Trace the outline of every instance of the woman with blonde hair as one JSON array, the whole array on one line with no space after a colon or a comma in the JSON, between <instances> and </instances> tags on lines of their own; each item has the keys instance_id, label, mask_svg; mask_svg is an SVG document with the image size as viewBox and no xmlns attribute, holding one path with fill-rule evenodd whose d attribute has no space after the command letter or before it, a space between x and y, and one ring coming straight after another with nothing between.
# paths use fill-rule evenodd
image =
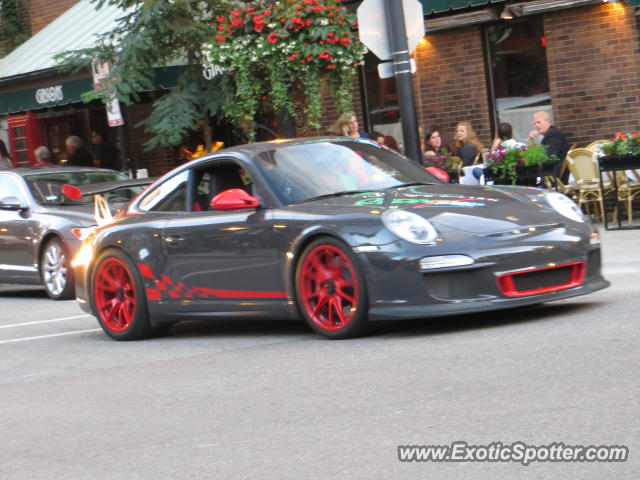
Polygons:
<instances>
[{"instance_id":1,"label":"woman with blonde hair","mask_svg":"<svg viewBox=\"0 0 640 480\"><path fill-rule=\"evenodd\" d=\"M334 125L334 130L340 135L341 135L353 138L364 138L368 139L370 138L368 134L362 131L359 131L359 125L357 117L353 112L342 114Z\"/></svg>"},{"instance_id":2,"label":"woman with blonde hair","mask_svg":"<svg viewBox=\"0 0 640 480\"><path fill-rule=\"evenodd\" d=\"M456 127L455 140L457 150L454 154L463 160L463 166L469 166L473 164L476 157L483 147L483 145L479 140L470 122L466 121L458 123Z\"/></svg>"}]
</instances>

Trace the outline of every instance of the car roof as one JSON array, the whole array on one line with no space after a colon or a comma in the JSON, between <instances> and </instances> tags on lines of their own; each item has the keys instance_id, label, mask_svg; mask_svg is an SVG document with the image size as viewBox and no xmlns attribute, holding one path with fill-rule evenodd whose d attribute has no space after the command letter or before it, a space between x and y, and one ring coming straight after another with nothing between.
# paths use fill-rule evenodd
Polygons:
<instances>
[{"instance_id":1,"label":"car roof","mask_svg":"<svg viewBox=\"0 0 640 480\"><path fill-rule=\"evenodd\" d=\"M247 155L255 155L262 152L275 150L291 146L341 141L339 142L355 142L362 141L369 142L372 140L364 139L360 139L341 136L318 136L314 137L308 137L289 139L278 139L270 141L234 146L215 152L216 156L225 153L241 153Z\"/></svg>"},{"instance_id":2,"label":"car roof","mask_svg":"<svg viewBox=\"0 0 640 480\"><path fill-rule=\"evenodd\" d=\"M36 166L32 167L19 167L5 170L5 172L11 172L21 176L44 173L55 173L92 172L115 173L121 173L114 170L92 167L70 166Z\"/></svg>"}]
</instances>

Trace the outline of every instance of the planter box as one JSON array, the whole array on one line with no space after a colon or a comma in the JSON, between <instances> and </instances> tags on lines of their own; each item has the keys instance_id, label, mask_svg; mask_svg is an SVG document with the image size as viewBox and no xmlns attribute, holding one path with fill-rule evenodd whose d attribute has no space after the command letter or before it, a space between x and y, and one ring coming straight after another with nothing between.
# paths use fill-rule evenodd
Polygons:
<instances>
[{"instance_id":1,"label":"planter box","mask_svg":"<svg viewBox=\"0 0 640 480\"><path fill-rule=\"evenodd\" d=\"M599 158L599 167L601 172L607 172L621 170L625 170L640 169L640 155L626 155L622 156L618 155L608 155Z\"/></svg>"}]
</instances>

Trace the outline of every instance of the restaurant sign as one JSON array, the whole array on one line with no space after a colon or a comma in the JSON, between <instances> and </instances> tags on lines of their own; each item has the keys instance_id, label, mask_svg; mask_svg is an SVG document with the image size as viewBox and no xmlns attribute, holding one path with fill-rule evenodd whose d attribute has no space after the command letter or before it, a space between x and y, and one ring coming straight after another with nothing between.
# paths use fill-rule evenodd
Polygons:
<instances>
[{"instance_id":1,"label":"restaurant sign","mask_svg":"<svg viewBox=\"0 0 640 480\"><path fill-rule=\"evenodd\" d=\"M38 104L45 104L55 102L61 102L64 98L63 89L62 85L57 85L46 88L41 88L36 90L35 98Z\"/></svg>"}]
</instances>

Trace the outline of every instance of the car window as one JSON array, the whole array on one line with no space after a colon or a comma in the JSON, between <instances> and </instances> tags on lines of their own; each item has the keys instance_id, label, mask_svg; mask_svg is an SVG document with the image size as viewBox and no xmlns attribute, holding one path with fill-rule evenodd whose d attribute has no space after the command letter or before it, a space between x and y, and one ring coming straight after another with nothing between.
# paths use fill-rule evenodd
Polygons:
<instances>
[{"instance_id":1,"label":"car window","mask_svg":"<svg viewBox=\"0 0 640 480\"><path fill-rule=\"evenodd\" d=\"M25 195L23 190L16 179L8 175L0 175L0 200L9 197L14 197L18 198L21 202L25 202Z\"/></svg>"},{"instance_id":2,"label":"car window","mask_svg":"<svg viewBox=\"0 0 640 480\"><path fill-rule=\"evenodd\" d=\"M139 209L147 211L163 211L167 212L186 211L186 194L189 175L189 171L186 170L168 179L155 187L146 194L139 204Z\"/></svg>"},{"instance_id":3,"label":"car window","mask_svg":"<svg viewBox=\"0 0 640 480\"><path fill-rule=\"evenodd\" d=\"M252 195L253 184L249 174L237 164L233 163L216 163L218 164L202 167L194 171L195 189L193 211L205 211L210 210L210 204L212 199L218 194L229 189L242 189Z\"/></svg>"},{"instance_id":4,"label":"car window","mask_svg":"<svg viewBox=\"0 0 640 480\"><path fill-rule=\"evenodd\" d=\"M257 164L271 188L283 204L291 204L315 197L345 191L375 191L407 183L420 182L438 184L443 183L410 159L369 141L337 141L286 145L282 145L272 150L259 153Z\"/></svg>"},{"instance_id":5,"label":"car window","mask_svg":"<svg viewBox=\"0 0 640 480\"><path fill-rule=\"evenodd\" d=\"M72 200L62 194L62 186L66 184L76 186L107 182L127 180L127 176L118 172L88 171L79 171L77 172L51 172L25 175L24 178L33 196L37 202L44 205L59 204L85 204L93 202L93 196L86 196L78 200Z\"/></svg>"}]
</instances>

